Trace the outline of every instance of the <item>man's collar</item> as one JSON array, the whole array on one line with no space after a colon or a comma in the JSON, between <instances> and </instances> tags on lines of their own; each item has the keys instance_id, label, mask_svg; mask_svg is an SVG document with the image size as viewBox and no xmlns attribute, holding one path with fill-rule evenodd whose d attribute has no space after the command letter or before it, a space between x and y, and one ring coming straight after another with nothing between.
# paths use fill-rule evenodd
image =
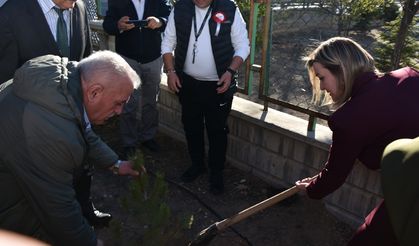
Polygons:
<instances>
[{"instance_id":1,"label":"man's collar","mask_svg":"<svg viewBox=\"0 0 419 246\"><path fill-rule=\"evenodd\" d=\"M44 15L53 8L55 7L59 8L60 7L56 5L53 1L54 0L37 0L41 8ZM69 11L70 11L71 14L72 8L69 9L65 9Z\"/></svg>"},{"instance_id":2,"label":"man's collar","mask_svg":"<svg viewBox=\"0 0 419 246\"><path fill-rule=\"evenodd\" d=\"M54 7L57 5L51 0L38 0L38 2L41 8L44 15Z\"/></svg>"},{"instance_id":3,"label":"man's collar","mask_svg":"<svg viewBox=\"0 0 419 246\"><path fill-rule=\"evenodd\" d=\"M83 105L83 117L85 125L86 130L87 129L91 128L91 124L86 111L86 109Z\"/></svg>"}]
</instances>

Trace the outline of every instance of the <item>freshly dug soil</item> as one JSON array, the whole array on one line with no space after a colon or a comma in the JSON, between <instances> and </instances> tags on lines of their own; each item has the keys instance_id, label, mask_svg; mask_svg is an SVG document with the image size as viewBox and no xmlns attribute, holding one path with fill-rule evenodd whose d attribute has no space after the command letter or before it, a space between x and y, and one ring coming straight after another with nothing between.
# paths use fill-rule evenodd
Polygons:
<instances>
[{"instance_id":1,"label":"freshly dug soil","mask_svg":"<svg viewBox=\"0 0 419 246\"><path fill-rule=\"evenodd\" d=\"M223 195L215 196L208 192L208 176L204 174L192 183L182 184L179 177L190 164L186 145L163 134L159 134L156 139L161 146L161 152L153 153L141 148L143 152L148 178L152 180L156 172L163 172L169 189L164 202L169 205L172 217L182 218L193 215L193 220L189 229L182 231L182 235L175 240L171 240L167 245L187 245L202 230L216 222L229 217L289 187L273 187L262 180L227 164L224 172L226 190ZM304 195L298 194L249 217L218 234L208 245L221 246L251 245L258 246L282 245L287 246L332 246L345 245L353 233L353 229L346 224L339 221L326 210L322 201L311 200ZM148 221L138 221L131 209L122 209L120 202L121 198L129 195L129 188L132 178L115 176L108 170L97 170L93 180L92 195L96 207L113 215L114 224L118 224L124 233L122 237L118 237L114 227L96 230L99 238L107 245L144 245L133 240L147 228ZM111 137L116 131L97 129L98 134L103 136L108 143L118 151L118 145L117 138ZM151 239L145 244L161 246Z\"/></svg>"}]
</instances>

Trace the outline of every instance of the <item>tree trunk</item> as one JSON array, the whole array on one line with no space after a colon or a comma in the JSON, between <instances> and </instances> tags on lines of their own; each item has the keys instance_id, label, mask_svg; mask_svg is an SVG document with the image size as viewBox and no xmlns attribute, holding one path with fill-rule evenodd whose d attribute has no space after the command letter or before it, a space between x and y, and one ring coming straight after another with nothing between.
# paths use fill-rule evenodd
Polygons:
<instances>
[{"instance_id":1,"label":"tree trunk","mask_svg":"<svg viewBox=\"0 0 419 246\"><path fill-rule=\"evenodd\" d=\"M393 53L391 59L391 66L392 70L399 68L399 66L401 58L401 52L404 47L408 29L415 15L419 8L419 2L415 4L415 0L405 0L403 6L403 15L400 24L399 32L398 33L395 44Z\"/></svg>"}]
</instances>

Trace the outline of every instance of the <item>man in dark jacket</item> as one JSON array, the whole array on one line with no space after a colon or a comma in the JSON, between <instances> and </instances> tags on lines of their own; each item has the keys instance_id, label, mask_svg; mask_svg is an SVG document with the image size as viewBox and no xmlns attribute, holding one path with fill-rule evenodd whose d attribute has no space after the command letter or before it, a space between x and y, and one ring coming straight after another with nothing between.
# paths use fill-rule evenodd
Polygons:
<instances>
[{"instance_id":1,"label":"man in dark jacket","mask_svg":"<svg viewBox=\"0 0 419 246\"><path fill-rule=\"evenodd\" d=\"M12 78L17 68L30 59L40 56L50 54L67 57L72 61L80 61L81 59L90 55L92 51L91 46L91 35L88 23L86 8L82 0L9 0L0 8L0 32L3 36L0 39L0 65L1 69L0 78L0 84ZM100 227L108 224L111 218L111 214L103 213L95 209L90 199L90 194L91 178L93 171L89 165L86 165L84 175L75 186L77 198L82 206L83 213L91 225ZM67 29L69 54L65 54L58 45L57 24L59 20L57 9L61 9Z\"/></svg>"},{"instance_id":2,"label":"man in dark jacket","mask_svg":"<svg viewBox=\"0 0 419 246\"><path fill-rule=\"evenodd\" d=\"M162 52L167 75L169 88L178 94L182 109L182 120L192 163L191 167L185 171L181 178L185 182L192 182L205 171L204 156L204 126L206 127L209 145L208 159L210 192L214 194L220 194L224 191L223 170L226 157L228 128L227 119L232 105L233 95L236 89L236 72L249 54L249 41L247 35L246 25L234 1L228 0L183 0L176 2L174 9L170 15L162 44ZM175 50L175 57L173 57L173 50Z\"/></svg>"},{"instance_id":3,"label":"man in dark jacket","mask_svg":"<svg viewBox=\"0 0 419 246\"><path fill-rule=\"evenodd\" d=\"M84 162L88 161L99 167L108 168L121 175L130 175L137 176L139 173L131 168L131 162L118 160L117 155L92 132L91 125L102 124L115 114L120 114L125 103L139 82L138 76L120 56L110 51L102 51L93 54L79 63L69 62L67 58L49 55L30 60L17 70L15 77L0 86L0 110L2 114L0 121L0 195L0 228L35 237L55 245L97 245L97 240L92 228L84 218L79 204L75 198L73 182L77 182L83 172Z\"/></svg>"},{"instance_id":4,"label":"man in dark jacket","mask_svg":"<svg viewBox=\"0 0 419 246\"><path fill-rule=\"evenodd\" d=\"M144 146L153 151L159 151L159 146L154 139L158 126L158 119L157 102L161 77L162 62L160 49L161 41L161 33L165 28L168 16L170 12L170 6L167 0L109 0L109 7L103 23L104 30L111 35L115 35L116 52L126 57L130 64L141 78L141 91L135 91L125 108L120 121L120 130L125 157L135 152L137 143L141 142ZM141 120L137 121L137 111L141 112ZM141 102L139 102L139 94L141 94ZM130 21L136 21L131 24Z\"/></svg>"}]
</instances>

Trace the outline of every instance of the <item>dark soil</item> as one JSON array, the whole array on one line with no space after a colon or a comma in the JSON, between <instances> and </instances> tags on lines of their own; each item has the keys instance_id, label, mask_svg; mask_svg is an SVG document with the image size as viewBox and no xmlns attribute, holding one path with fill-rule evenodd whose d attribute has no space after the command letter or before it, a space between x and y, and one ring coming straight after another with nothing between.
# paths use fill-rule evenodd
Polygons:
<instances>
[{"instance_id":1,"label":"dark soil","mask_svg":"<svg viewBox=\"0 0 419 246\"><path fill-rule=\"evenodd\" d=\"M148 178L153 179L155 172L163 172L168 183L168 196L165 202L170 206L172 217L184 217L193 215L193 222L190 228L185 230L182 237L166 245L186 245L195 238L196 234L216 222L229 217L289 187L273 187L262 180L227 164L224 172L226 190L223 195L215 196L208 192L207 174L202 176L192 183L182 184L179 178L190 162L188 157L186 145L163 134L159 134L156 139L160 143L162 150L156 154L143 149ZM217 235L208 245L226 246L245 245L263 246L268 245L300 246L315 245L323 246L332 245L345 245L353 233L353 229L338 220L326 210L322 202L309 199L303 195L298 194L249 217ZM97 170L93 180L92 193L94 204L101 210L112 213L114 222L119 224L124 233L123 238L116 240L117 234L114 227L96 230L98 237L107 245L144 245L133 240L147 227L147 221L139 222L131 210L121 208L120 199L128 194L128 188L133 178L115 176L108 170ZM117 141L106 135L105 140L118 151ZM147 245L159 245L151 239ZM98 133L102 135L101 129L97 129Z\"/></svg>"}]
</instances>

